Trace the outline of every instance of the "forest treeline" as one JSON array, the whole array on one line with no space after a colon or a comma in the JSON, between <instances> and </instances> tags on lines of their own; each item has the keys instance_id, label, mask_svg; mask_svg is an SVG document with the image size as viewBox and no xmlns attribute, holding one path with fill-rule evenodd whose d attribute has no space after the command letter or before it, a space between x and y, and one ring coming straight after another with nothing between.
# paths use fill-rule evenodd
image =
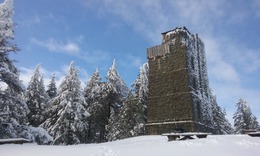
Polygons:
<instances>
[{"instance_id":1,"label":"forest treeline","mask_svg":"<svg viewBox=\"0 0 260 156\"><path fill-rule=\"evenodd\" d=\"M62 145L86 143L97 143L127 138L145 134L146 112L146 103L149 91L148 86L149 65L146 63L140 68L138 77L133 83L130 89L119 75L117 71L116 61L114 60L106 75L106 81L102 81L97 69L87 82L83 89L78 76L78 71L73 61L70 63L65 77L59 86L56 86L55 75L53 75L47 87L45 89L43 76L40 72L41 65L37 65L27 87L25 87L19 78L19 72L12 61L9 57L10 53L18 51L18 46L13 43L14 35L14 23L12 19L14 10L13 5L13 0L5 0L0 6L0 104L0 139L13 138L18 138L20 137L28 139L39 144L47 144ZM216 103L212 107L213 123L214 128L218 134L242 133L243 130L259 130L259 125L249 106L245 100L239 99L237 105L237 110L234 115L234 131L226 116L225 110L221 109Z\"/></svg>"}]
</instances>

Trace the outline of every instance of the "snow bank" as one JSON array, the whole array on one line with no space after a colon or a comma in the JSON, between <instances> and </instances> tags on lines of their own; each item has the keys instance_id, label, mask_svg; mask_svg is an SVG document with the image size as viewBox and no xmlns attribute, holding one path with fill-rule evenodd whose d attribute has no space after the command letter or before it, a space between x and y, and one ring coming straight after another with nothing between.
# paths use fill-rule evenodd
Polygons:
<instances>
[{"instance_id":1,"label":"snow bank","mask_svg":"<svg viewBox=\"0 0 260 156\"><path fill-rule=\"evenodd\" d=\"M41 146L34 144L12 145L0 145L0 151L1 155L6 156L15 156L17 155L22 156L48 156L52 155L73 156L71 155L80 156L159 156L171 156L175 155L180 156L196 155L203 156L243 156L247 155L252 156L260 156L260 137L251 137L247 135L230 135L220 136L212 135L205 139L199 139L180 141L176 141L168 142L167 137L163 136L144 136L127 139L113 142L98 144L75 145L71 146Z\"/></svg>"}]
</instances>

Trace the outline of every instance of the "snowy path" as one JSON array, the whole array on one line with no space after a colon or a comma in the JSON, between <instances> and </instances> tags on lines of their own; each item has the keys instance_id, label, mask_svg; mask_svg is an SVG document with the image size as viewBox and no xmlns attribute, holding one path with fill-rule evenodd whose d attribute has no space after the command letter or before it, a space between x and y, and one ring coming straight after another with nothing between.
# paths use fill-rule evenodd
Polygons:
<instances>
[{"instance_id":1,"label":"snowy path","mask_svg":"<svg viewBox=\"0 0 260 156\"><path fill-rule=\"evenodd\" d=\"M200 139L180 141L176 141L168 142L167 137L159 136L145 136L127 139L108 143L96 144L79 145L67 146L39 146L34 144L14 145L0 145L0 155L3 156L68 156L171 156L175 155L180 156L198 155L203 156L246 156L244 155L253 156L260 156L260 137L250 137L246 135L238 135L216 136L212 135L205 139Z\"/></svg>"}]
</instances>

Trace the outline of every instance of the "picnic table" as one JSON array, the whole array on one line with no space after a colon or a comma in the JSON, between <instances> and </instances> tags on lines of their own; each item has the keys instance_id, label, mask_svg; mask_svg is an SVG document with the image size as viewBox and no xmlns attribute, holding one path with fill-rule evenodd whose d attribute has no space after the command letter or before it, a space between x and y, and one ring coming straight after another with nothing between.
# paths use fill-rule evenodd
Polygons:
<instances>
[{"instance_id":1,"label":"picnic table","mask_svg":"<svg viewBox=\"0 0 260 156\"><path fill-rule=\"evenodd\" d=\"M257 132L251 132L247 133L249 136L254 137L260 137L260 131L255 131Z\"/></svg>"},{"instance_id":2,"label":"picnic table","mask_svg":"<svg viewBox=\"0 0 260 156\"><path fill-rule=\"evenodd\" d=\"M200 139L202 138L206 138L209 135L211 135L211 133L193 132L189 132L185 133L168 133L162 134L162 136L166 136L168 137L168 141L177 140L177 139L180 140L194 139L193 136L195 136Z\"/></svg>"},{"instance_id":3,"label":"picnic table","mask_svg":"<svg viewBox=\"0 0 260 156\"><path fill-rule=\"evenodd\" d=\"M30 141L30 140L23 138L11 138L9 139L0 139L0 145L5 144L18 144L29 143Z\"/></svg>"}]
</instances>

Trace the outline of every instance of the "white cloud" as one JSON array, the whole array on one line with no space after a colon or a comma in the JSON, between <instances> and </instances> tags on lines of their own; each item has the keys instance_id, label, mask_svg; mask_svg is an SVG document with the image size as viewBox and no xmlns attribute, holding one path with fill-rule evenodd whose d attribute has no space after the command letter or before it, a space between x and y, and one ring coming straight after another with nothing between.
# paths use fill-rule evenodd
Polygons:
<instances>
[{"instance_id":1,"label":"white cloud","mask_svg":"<svg viewBox=\"0 0 260 156\"><path fill-rule=\"evenodd\" d=\"M70 54L77 53L80 49L77 44L71 42L64 45L61 45L61 49L62 49Z\"/></svg>"},{"instance_id":2,"label":"white cloud","mask_svg":"<svg viewBox=\"0 0 260 156\"><path fill-rule=\"evenodd\" d=\"M78 57L84 60L89 63L93 64L97 64L101 63L101 65L103 61L111 59L110 58L110 56L108 52L99 50L95 50L91 52L87 51L82 52Z\"/></svg>"},{"instance_id":3,"label":"white cloud","mask_svg":"<svg viewBox=\"0 0 260 156\"><path fill-rule=\"evenodd\" d=\"M225 83L234 83L239 84L240 79L238 74L236 70L232 67L232 65L227 63L222 60L218 60L220 61L212 66L211 67L210 71L214 77L212 77L218 81Z\"/></svg>"},{"instance_id":4,"label":"white cloud","mask_svg":"<svg viewBox=\"0 0 260 156\"><path fill-rule=\"evenodd\" d=\"M19 23L18 27L19 26L29 27L35 24L41 24L42 20L39 15L35 14L35 15L30 16L30 18L25 19L22 21L17 22Z\"/></svg>"},{"instance_id":5,"label":"white cloud","mask_svg":"<svg viewBox=\"0 0 260 156\"><path fill-rule=\"evenodd\" d=\"M183 18L190 21L193 25L199 25L203 27L206 26L210 26L209 20L213 18L216 19L224 15L223 8L226 5L224 5L222 0L215 1L201 0L195 0L197 1L191 0L184 0L178 1L180 0L174 0L176 1L171 1L171 5L177 10L179 15Z\"/></svg>"},{"instance_id":6,"label":"white cloud","mask_svg":"<svg viewBox=\"0 0 260 156\"><path fill-rule=\"evenodd\" d=\"M163 3L161 1L155 0L151 1L149 0L137 1L129 0L119 1L115 2L110 0L104 1L105 2L99 4L92 0L91 2L91 0L86 2L85 3L86 8L95 8L95 11L98 11L100 16L103 17L107 17L108 13L121 19L116 21L118 23L119 21L125 23L130 26L136 31L144 35L140 35L152 42L157 43L161 41L156 36L166 29L165 28L169 23L167 22L171 21L163 14L171 10L163 10L163 6L162 8ZM116 24L116 26L120 26L120 24Z\"/></svg>"},{"instance_id":7,"label":"white cloud","mask_svg":"<svg viewBox=\"0 0 260 156\"><path fill-rule=\"evenodd\" d=\"M71 41L64 43L65 42L60 42L52 38L51 38L46 41L41 41L35 38L31 38L31 41L32 43L37 45L48 49L49 51L56 52L64 53L72 55L76 55L78 52L79 54L80 48L78 44L74 42L69 42Z\"/></svg>"},{"instance_id":8,"label":"white cloud","mask_svg":"<svg viewBox=\"0 0 260 156\"><path fill-rule=\"evenodd\" d=\"M137 69L142 66L142 65L144 62L142 58L138 56L134 56L130 54L128 55L127 56L128 61L125 62L130 62L130 64L126 64L127 67L132 66L132 67L136 67Z\"/></svg>"},{"instance_id":9,"label":"white cloud","mask_svg":"<svg viewBox=\"0 0 260 156\"><path fill-rule=\"evenodd\" d=\"M222 55L222 46L221 42L212 37L208 36L204 36L205 47L207 62L208 60L207 64L209 65L208 71L209 70L212 79L225 83L230 83L230 82L238 84L240 80L239 75L236 70L230 62L226 61L224 57Z\"/></svg>"},{"instance_id":10,"label":"white cloud","mask_svg":"<svg viewBox=\"0 0 260 156\"><path fill-rule=\"evenodd\" d=\"M80 45L84 43L84 37L83 35L79 35L79 36L73 39L76 42L67 41L69 42L60 41L50 38L48 40L44 41L39 40L35 38L31 38L31 43L36 44L34 45L40 46L46 48L51 52L56 52L63 53L74 56L75 57L79 59L82 59L89 63L96 64L101 63L101 62L110 58L110 56L108 52L100 50L95 50L91 52L88 51L80 48Z\"/></svg>"},{"instance_id":11,"label":"white cloud","mask_svg":"<svg viewBox=\"0 0 260 156\"><path fill-rule=\"evenodd\" d=\"M228 47L227 52L228 52L226 56L230 61L233 64L238 67L240 67L239 69L242 73L249 74L256 73L260 71L260 52L259 54L260 49L251 49L250 47L246 47L243 45L239 45L235 43L233 43L229 41L228 43L230 43Z\"/></svg>"},{"instance_id":12,"label":"white cloud","mask_svg":"<svg viewBox=\"0 0 260 156\"><path fill-rule=\"evenodd\" d=\"M258 73L260 70L260 52L259 54L260 49L259 49L254 50L248 49L241 52L245 54L240 58L242 58L241 63L244 65L241 67L244 67L244 71L248 73Z\"/></svg>"}]
</instances>

